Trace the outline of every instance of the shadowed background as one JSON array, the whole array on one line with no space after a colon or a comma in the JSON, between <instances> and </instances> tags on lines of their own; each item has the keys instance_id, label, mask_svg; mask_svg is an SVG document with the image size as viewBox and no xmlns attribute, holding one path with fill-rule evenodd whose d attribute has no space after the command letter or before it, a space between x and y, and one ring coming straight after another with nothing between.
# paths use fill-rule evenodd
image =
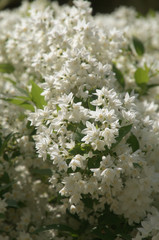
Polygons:
<instances>
[{"instance_id":1,"label":"shadowed background","mask_svg":"<svg viewBox=\"0 0 159 240\"><path fill-rule=\"evenodd\" d=\"M109 13L111 12L118 7L122 5L135 7L137 11L143 14L146 14L150 9L153 10L159 10L159 0L90 0L91 3L93 8L93 14L95 14L98 12L105 13ZM13 8L18 6L21 4L22 0L0 0L0 9L9 8ZM72 2L72 0L59 0L57 1L61 4L68 3L66 4L71 4Z\"/></svg>"}]
</instances>

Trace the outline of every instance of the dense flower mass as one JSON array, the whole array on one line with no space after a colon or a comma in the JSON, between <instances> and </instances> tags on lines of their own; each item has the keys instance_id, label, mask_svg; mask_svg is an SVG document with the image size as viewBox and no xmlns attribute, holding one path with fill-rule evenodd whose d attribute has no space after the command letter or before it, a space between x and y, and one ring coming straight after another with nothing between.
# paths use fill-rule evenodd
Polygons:
<instances>
[{"instance_id":1,"label":"dense flower mass","mask_svg":"<svg viewBox=\"0 0 159 240\"><path fill-rule=\"evenodd\" d=\"M59 6L56 2L52 3L42 0L37 0L31 3L25 1L20 8L10 11L0 11L0 102L1 106L0 127L0 240L65 240L98 240L159 240L159 164L158 160L159 150L159 113L158 109L159 89L158 77L159 73L158 59L159 61L158 46L159 38L158 25L159 13L150 14L145 17L138 14L134 9L123 7L119 8L113 14L92 16L89 2L81 0L75 1L73 6Z\"/></svg>"}]
</instances>

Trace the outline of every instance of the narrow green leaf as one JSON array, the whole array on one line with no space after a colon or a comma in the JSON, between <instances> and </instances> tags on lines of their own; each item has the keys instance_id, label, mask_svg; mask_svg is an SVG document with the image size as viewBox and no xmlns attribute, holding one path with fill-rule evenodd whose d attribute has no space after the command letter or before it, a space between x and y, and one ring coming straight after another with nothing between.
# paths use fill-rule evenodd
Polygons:
<instances>
[{"instance_id":1,"label":"narrow green leaf","mask_svg":"<svg viewBox=\"0 0 159 240\"><path fill-rule=\"evenodd\" d=\"M142 85L140 84L147 84L149 80L149 69L148 68L144 69L142 68L138 68L135 73L134 75L136 84L140 86Z\"/></svg>"},{"instance_id":2,"label":"narrow green leaf","mask_svg":"<svg viewBox=\"0 0 159 240\"><path fill-rule=\"evenodd\" d=\"M45 102L44 96L41 95L41 94L43 91L43 89L38 86L35 82L31 80L31 82L30 80L32 86L31 91L31 98L34 103L35 104L37 108L43 109L43 106L47 105L46 104L46 100Z\"/></svg>"},{"instance_id":3,"label":"narrow green leaf","mask_svg":"<svg viewBox=\"0 0 159 240\"><path fill-rule=\"evenodd\" d=\"M39 233L44 231L53 230L51 229L59 230L61 232L67 232L71 234L69 235L76 234L76 231L70 227L63 224L52 224L50 225L44 226L38 229L34 232L32 233Z\"/></svg>"},{"instance_id":4,"label":"narrow green leaf","mask_svg":"<svg viewBox=\"0 0 159 240\"><path fill-rule=\"evenodd\" d=\"M20 99L16 99L12 98L13 99L9 99L8 101L15 105L16 105L23 108L27 110L34 111L34 107L29 103L26 101Z\"/></svg>"},{"instance_id":5,"label":"narrow green leaf","mask_svg":"<svg viewBox=\"0 0 159 240\"><path fill-rule=\"evenodd\" d=\"M14 98L4 98L6 97L0 98L1 100L2 98L2 100L10 102L10 103L18 106L23 108L24 109L32 111L34 111L34 109L33 105L32 105L26 100L29 100L29 98L24 96L17 96Z\"/></svg>"},{"instance_id":6,"label":"narrow green leaf","mask_svg":"<svg viewBox=\"0 0 159 240\"><path fill-rule=\"evenodd\" d=\"M116 136L116 143L112 144L112 148L116 146L130 131L132 127L132 124L129 125L125 126L124 126L119 129L119 134L117 138Z\"/></svg>"},{"instance_id":7,"label":"narrow green leaf","mask_svg":"<svg viewBox=\"0 0 159 240\"><path fill-rule=\"evenodd\" d=\"M29 91L23 88L16 86L15 87L16 89L23 94L29 98L29 100L31 100L30 96Z\"/></svg>"},{"instance_id":8,"label":"narrow green leaf","mask_svg":"<svg viewBox=\"0 0 159 240\"><path fill-rule=\"evenodd\" d=\"M0 186L0 192L4 191L5 190L6 190L11 187L12 184L10 183L11 184L6 184L2 186Z\"/></svg>"},{"instance_id":9,"label":"narrow green leaf","mask_svg":"<svg viewBox=\"0 0 159 240\"><path fill-rule=\"evenodd\" d=\"M52 176L52 172L51 169L45 169L35 168L31 168L30 171L33 175L40 176L46 176L51 177Z\"/></svg>"},{"instance_id":10,"label":"narrow green leaf","mask_svg":"<svg viewBox=\"0 0 159 240\"><path fill-rule=\"evenodd\" d=\"M145 50L143 43L142 44L141 40L137 39L139 38L133 37L133 44L137 54L140 56L142 56L144 54Z\"/></svg>"},{"instance_id":11,"label":"narrow green leaf","mask_svg":"<svg viewBox=\"0 0 159 240\"><path fill-rule=\"evenodd\" d=\"M158 87L159 85L159 84L151 84L147 85L148 90L149 89L154 87Z\"/></svg>"},{"instance_id":12,"label":"narrow green leaf","mask_svg":"<svg viewBox=\"0 0 159 240\"><path fill-rule=\"evenodd\" d=\"M0 150L2 146L2 140L0 136Z\"/></svg>"},{"instance_id":13,"label":"narrow green leaf","mask_svg":"<svg viewBox=\"0 0 159 240\"><path fill-rule=\"evenodd\" d=\"M137 163L133 163L133 165L135 168L139 168L142 169L142 166L141 165Z\"/></svg>"},{"instance_id":14,"label":"narrow green leaf","mask_svg":"<svg viewBox=\"0 0 159 240\"><path fill-rule=\"evenodd\" d=\"M128 137L127 143L129 144L133 151L134 152L138 150L140 146L139 147L139 143L136 137L132 132L129 138Z\"/></svg>"},{"instance_id":15,"label":"narrow green leaf","mask_svg":"<svg viewBox=\"0 0 159 240\"><path fill-rule=\"evenodd\" d=\"M115 64L113 64L113 71L115 74L116 78L120 85L124 88L125 86L125 80L123 75L121 71L117 68Z\"/></svg>"},{"instance_id":16,"label":"narrow green leaf","mask_svg":"<svg viewBox=\"0 0 159 240\"><path fill-rule=\"evenodd\" d=\"M20 104L19 106L27 110L29 110L33 112L34 112L34 107L30 104L23 102L25 103Z\"/></svg>"},{"instance_id":17,"label":"narrow green leaf","mask_svg":"<svg viewBox=\"0 0 159 240\"><path fill-rule=\"evenodd\" d=\"M13 84L14 85L17 83L13 80L7 77L6 79L6 77L4 78L3 79Z\"/></svg>"},{"instance_id":18,"label":"narrow green leaf","mask_svg":"<svg viewBox=\"0 0 159 240\"><path fill-rule=\"evenodd\" d=\"M0 156L4 151L4 150L6 147L9 141L14 134L12 133L11 133L7 135L4 140L1 146L0 151Z\"/></svg>"},{"instance_id":19,"label":"narrow green leaf","mask_svg":"<svg viewBox=\"0 0 159 240\"><path fill-rule=\"evenodd\" d=\"M14 68L12 64L8 63L0 63L0 72L3 73L10 73L14 72L15 69Z\"/></svg>"}]
</instances>

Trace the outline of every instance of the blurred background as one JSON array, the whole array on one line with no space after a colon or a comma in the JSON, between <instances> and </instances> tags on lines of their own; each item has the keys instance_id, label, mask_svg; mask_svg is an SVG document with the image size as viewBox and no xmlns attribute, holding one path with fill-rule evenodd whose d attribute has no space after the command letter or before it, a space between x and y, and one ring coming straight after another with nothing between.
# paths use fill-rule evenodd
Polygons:
<instances>
[{"instance_id":1,"label":"blurred background","mask_svg":"<svg viewBox=\"0 0 159 240\"><path fill-rule=\"evenodd\" d=\"M146 14L149 10L152 10L159 11L159 0L90 0L91 3L93 8L93 14L95 14L99 12L102 13L109 13L116 9L118 7L123 5L128 6L133 6L136 10L142 14ZM0 9L10 8L11 9L17 7L21 4L22 0L0 0ZM60 3L58 4L72 4L72 0L56 0ZM29 0L32 1L34 0Z\"/></svg>"}]
</instances>

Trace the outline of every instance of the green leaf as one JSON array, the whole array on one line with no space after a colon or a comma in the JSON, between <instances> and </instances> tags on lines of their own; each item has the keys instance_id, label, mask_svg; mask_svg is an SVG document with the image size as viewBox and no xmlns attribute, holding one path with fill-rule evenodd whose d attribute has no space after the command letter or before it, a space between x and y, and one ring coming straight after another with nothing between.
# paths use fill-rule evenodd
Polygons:
<instances>
[{"instance_id":1,"label":"green leaf","mask_svg":"<svg viewBox=\"0 0 159 240\"><path fill-rule=\"evenodd\" d=\"M15 69L14 68L12 64L8 63L0 63L0 72L3 73L10 73L14 72Z\"/></svg>"},{"instance_id":2,"label":"green leaf","mask_svg":"<svg viewBox=\"0 0 159 240\"><path fill-rule=\"evenodd\" d=\"M18 208L19 207L17 201L16 201L12 199L8 199L6 200L7 206L7 207L16 208Z\"/></svg>"},{"instance_id":3,"label":"green leaf","mask_svg":"<svg viewBox=\"0 0 159 240\"><path fill-rule=\"evenodd\" d=\"M15 85L15 88L20 92L26 96L27 96L29 100L31 100L29 91L23 88L19 87Z\"/></svg>"},{"instance_id":4,"label":"green leaf","mask_svg":"<svg viewBox=\"0 0 159 240\"><path fill-rule=\"evenodd\" d=\"M98 229L93 230L93 232L96 236L96 238L97 236L99 240L114 240L116 236L113 232L108 229L110 228L105 229L107 228L100 229L96 228Z\"/></svg>"},{"instance_id":5,"label":"green leaf","mask_svg":"<svg viewBox=\"0 0 159 240\"><path fill-rule=\"evenodd\" d=\"M33 232L34 233L39 233L44 231L53 230L51 229L59 230L61 232L65 232L70 233L70 235L78 233L76 231L70 227L63 224L52 224L50 225L44 226L40 228Z\"/></svg>"},{"instance_id":6,"label":"green leaf","mask_svg":"<svg viewBox=\"0 0 159 240\"><path fill-rule=\"evenodd\" d=\"M0 150L2 146L2 138L0 136Z\"/></svg>"},{"instance_id":7,"label":"green leaf","mask_svg":"<svg viewBox=\"0 0 159 240\"><path fill-rule=\"evenodd\" d=\"M132 127L132 124L126 126L124 126L119 129L119 134L117 138L116 136L116 143L112 144L112 148L116 146L116 144L117 146L119 142L120 144L120 142L130 131Z\"/></svg>"},{"instance_id":8,"label":"green leaf","mask_svg":"<svg viewBox=\"0 0 159 240\"><path fill-rule=\"evenodd\" d=\"M86 144L83 146L81 146L81 143L77 143L73 148L68 150L68 151L71 155L75 155L79 154L83 155L81 154L87 153L92 149L91 145L87 144Z\"/></svg>"},{"instance_id":9,"label":"green leaf","mask_svg":"<svg viewBox=\"0 0 159 240\"><path fill-rule=\"evenodd\" d=\"M0 214L0 219L5 218L5 214L1 213Z\"/></svg>"},{"instance_id":10,"label":"green leaf","mask_svg":"<svg viewBox=\"0 0 159 240\"><path fill-rule=\"evenodd\" d=\"M34 103L35 104L37 108L43 109L43 106L47 105L46 104L46 100L45 102L44 96L41 95L41 94L43 91L43 89L38 86L32 79L31 82L30 80L32 86L31 91L31 98Z\"/></svg>"},{"instance_id":11,"label":"green leaf","mask_svg":"<svg viewBox=\"0 0 159 240\"><path fill-rule=\"evenodd\" d=\"M32 174L40 176L40 175L44 176L48 176L51 177L52 176L52 172L51 169L47 168L45 169L35 168L31 168L30 171Z\"/></svg>"},{"instance_id":12,"label":"green leaf","mask_svg":"<svg viewBox=\"0 0 159 240\"><path fill-rule=\"evenodd\" d=\"M145 50L143 43L142 44L141 40L137 39L139 38L133 37L133 44L137 54L140 56L142 56L144 54Z\"/></svg>"},{"instance_id":13,"label":"green leaf","mask_svg":"<svg viewBox=\"0 0 159 240\"><path fill-rule=\"evenodd\" d=\"M120 85L124 88L125 86L125 80L123 75L121 71L117 68L115 64L113 64L113 71L115 74L116 78Z\"/></svg>"},{"instance_id":14,"label":"green leaf","mask_svg":"<svg viewBox=\"0 0 159 240\"><path fill-rule=\"evenodd\" d=\"M132 132L130 136L127 141L127 142L132 148L133 152L137 151L140 147L139 144L139 143L136 137Z\"/></svg>"},{"instance_id":15,"label":"green leaf","mask_svg":"<svg viewBox=\"0 0 159 240\"><path fill-rule=\"evenodd\" d=\"M149 80L149 69L148 68L142 69L144 68L139 68L135 71L134 78L135 76L135 81L137 85L141 86L141 84L147 84Z\"/></svg>"},{"instance_id":16,"label":"green leaf","mask_svg":"<svg viewBox=\"0 0 159 240\"><path fill-rule=\"evenodd\" d=\"M87 162L88 169L95 168L99 168L101 160L102 160L100 157L96 156L93 157L88 159L88 164Z\"/></svg>"},{"instance_id":17,"label":"green leaf","mask_svg":"<svg viewBox=\"0 0 159 240\"><path fill-rule=\"evenodd\" d=\"M81 200L87 208L93 209L93 203L95 202L94 198L93 200L89 194L84 195L86 194L81 194L82 198Z\"/></svg>"},{"instance_id":18,"label":"green leaf","mask_svg":"<svg viewBox=\"0 0 159 240\"><path fill-rule=\"evenodd\" d=\"M6 184L2 186L0 186L0 192L4 191L8 189L12 186L11 182L10 184Z\"/></svg>"},{"instance_id":19,"label":"green leaf","mask_svg":"<svg viewBox=\"0 0 159 240\"><path fill-rule=\"evenodd\" d=\"M159 84L151 84L147 85L148 90L149 89L154 87L158 87L159 85Z\"/></svg>"},{"instance_id":20,"label":"green leaf","mask_svg":"<svg viewBox=\"0 0 159 240\"><path fill-rule=\"evenodd\" d=\"M129 235L132 231L132 229L133 227L129 225L128 224L126 220L123 216L114 214L110 209L110 207L109 205L105 205L105 209L98 219L98 226L96 230L98 230L98 233L96 234L101 234L101 230L102 230L102 234L101 237L105 237L104 239L109 236L110 240L111 238L114 240L117 235L119 235L121 236L123 240L127 240L131 239ZM114 238L112 238L113 236L114 234ZM105 235L104 233L105 231Z\"/></svg>"},{"instance_id":21,"label":"green leaf","mask_svg":"<svg viewBox=\"0 0 159 240\"><path fill-rule=\"evenodd\" d=\"M133 165L135 168L139 168L142 169L142 166L141 165L137 163L133 163Z\"/></svg>"},{"instance_id":22,"label":"green leaf","mask_svg":"<svg viewBox=\"0 0 159 240\"><path fill-rule=\"evenodd\" d=\"M0 98L11 103L12 104L16 105L23 108L24 109L29 110L33 112L34 110L33 104L32 106L27 100L31 100L27 97L23 96L17 96L14 98Z\"/></svg>"},{"instance_id":23,"label":"green leaf","mask_svg":"<svg viewBox=\"0 0 159 240\"><path fill-rule=\"evenodd\" d=\"M0 155L3 154L4 150L6 147L9 141L14 134L15 133L11 133L7 135L4 139L3 143L1 144L0 151Z\"/></svg>"},{"instance_id":24,"label":"green leaf","mask_svg":"<svg viewBox=\"0 0 159 240\"><path fill-rule=\"evenodd\" d=\"M57 112L61 110L61 108L57 105L59 104L56 104L56 108Z\"/></svg>"},{"instance_id":25,"label":"green leaf","mask_svg":"<svg viewBox=\"0 0 159 240\"><path fill-rule=\"evenodd\" d=\"M13 80L7 77L6 77L4 78L3 79L13 84L14 85L17 83Z\"/></svg>"},{"instance_id":26,"label":"green leaf","mask_svg":"<svg viewBox=\"0 0 159 240\"><path fill-rule=\"evenodd\" d=\"M7 172L3 172L5 173L0 177L0 184L3 183L10 184L10 180L9 176ZM4 187L3 185L2 188Z\"/></svg>"}]
</instances>

